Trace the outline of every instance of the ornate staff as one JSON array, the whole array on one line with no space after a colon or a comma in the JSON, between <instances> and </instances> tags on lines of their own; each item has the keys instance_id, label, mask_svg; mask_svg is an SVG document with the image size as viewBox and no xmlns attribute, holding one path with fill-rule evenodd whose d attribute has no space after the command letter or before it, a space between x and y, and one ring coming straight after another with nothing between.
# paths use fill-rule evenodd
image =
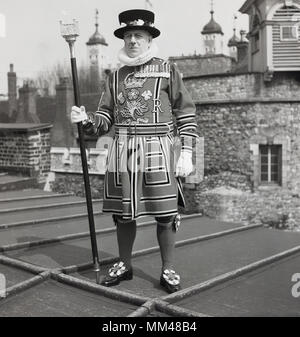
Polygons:
<instances>
[{"instance_id":1,"label":"ornate staff","mask_svg":"<svg viewBox=\"0 0 300 337\"><path fill-rule=\"evenodd\" d=\"M82 166L84 180L86 200L87 206L89 225L90 234L94 267L94 271L96 272L96 282L99 283L100 279L100 266L97 245L97 243L94 220L91 194L91 190L89 181L88 168L86 154L86 148L84 138L83 130L81 122L77 123ZM81 107L78 79L74 45L76 40L77 36L79 36L79 29L78 22L74 18L72 23L64 23L60 20L61 36L66 40L69 45L70 51L71 64L75 104L77 107Z\"/></svg>"}]
</instances>

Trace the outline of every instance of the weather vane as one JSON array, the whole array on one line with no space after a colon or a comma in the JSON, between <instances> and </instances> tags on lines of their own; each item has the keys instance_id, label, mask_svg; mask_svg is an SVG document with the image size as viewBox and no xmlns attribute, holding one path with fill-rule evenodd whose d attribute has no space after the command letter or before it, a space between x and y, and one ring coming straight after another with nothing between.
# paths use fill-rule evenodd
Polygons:
<instances>
[{"instance_id":1,"label":"weather vane","mask_svg":"<svg viewBox=\"0 0 300 337\"><path fill-rule=\"evenodd\" d=\"M236 29L237 15L235 14L234 14L234 31L235 33Z\"/></svg>"},{"instance_id":2,"label":"weather vane","mask_svg":"<svg viewBox=\"0 0 300 337\"><path fill-rule=\"evenodd\" d=\"M95 10L96 14L95 16L96 22L96 26L98 26L98 23L99 13L98 9Z\"/></svg>"}]
</instances>

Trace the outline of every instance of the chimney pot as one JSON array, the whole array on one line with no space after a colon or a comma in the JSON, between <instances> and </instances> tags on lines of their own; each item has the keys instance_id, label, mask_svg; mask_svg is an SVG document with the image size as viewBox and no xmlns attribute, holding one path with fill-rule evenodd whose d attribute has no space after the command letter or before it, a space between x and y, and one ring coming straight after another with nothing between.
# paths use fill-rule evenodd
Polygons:
<instances>
[{"instance_id":1,"label":"chimney pot","mask_svg":"<svg viewBox=\"0 0 300 337\"><path fill-rule=\"evenodd\" d=\"M245 42L245 37L246 31L244 30L240 30L241 40L241 42Z\"/></svg>"}]
</instances>

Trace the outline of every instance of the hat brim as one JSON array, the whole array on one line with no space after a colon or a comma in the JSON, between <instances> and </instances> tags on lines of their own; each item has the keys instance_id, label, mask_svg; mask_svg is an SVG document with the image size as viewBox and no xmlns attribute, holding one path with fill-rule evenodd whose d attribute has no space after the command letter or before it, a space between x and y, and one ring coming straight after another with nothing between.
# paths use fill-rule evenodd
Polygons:
<instances>
[{"instance_id":1,"label":"hat brim","mask_svg":"<svg viewBox=\"0 0 300 337\"><path fill-rule=\"evenodd\" d=\"M114 34L117 38L122 39L124 38L124 34L126 31L133 30L143 30L149 32L152 36L154 38L158 37L160 35L160 31L157 28L148 26L127 26L119 28L118 29L114 31Z\"/></svg>"}]
</instances>

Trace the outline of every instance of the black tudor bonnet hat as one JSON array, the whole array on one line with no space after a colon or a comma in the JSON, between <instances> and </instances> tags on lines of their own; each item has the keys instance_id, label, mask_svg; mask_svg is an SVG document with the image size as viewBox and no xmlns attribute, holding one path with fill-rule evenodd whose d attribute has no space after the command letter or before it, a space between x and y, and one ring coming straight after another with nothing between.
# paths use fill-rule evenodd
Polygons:
<instances>
[{"instance_id":1,"label":"black tudor bonnet hat","mask_svg":"<svg viewBox=\"0 0 300 337\"><path fill-rule=\"evenodd\" d=\"M119 20L121 27L114 31L114 35L118 38L123 39L125 32L129 30L134 30L138 29L148 31L154 39L160 35L160 31L154 27L154 22L155 14L151 11L140 9L132 9L134 10L129 10L119 13Z\"/></svg>"}]
</instances>

